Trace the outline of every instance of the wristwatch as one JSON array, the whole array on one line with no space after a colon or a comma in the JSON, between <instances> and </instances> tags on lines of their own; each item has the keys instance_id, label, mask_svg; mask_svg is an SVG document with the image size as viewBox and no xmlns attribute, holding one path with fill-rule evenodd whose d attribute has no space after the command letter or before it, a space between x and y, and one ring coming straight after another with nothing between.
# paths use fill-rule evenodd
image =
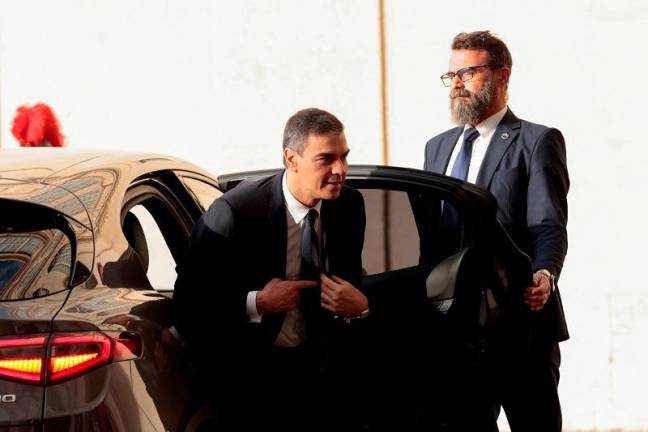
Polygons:
<instances>
[{"instance_id":1,"label":"wristwatch","mask_svg":"<svg viewBox=\"0 0 648 432\"><path fill-rule=\"evenodd\" d=\"M348 316L343 318L343 321L348 324L352 322L354 320L359 320L364 319L368 317L370 313L370 309L368 308L364 310L358 315L354 316Z\"/></svg>"},{"instance_id":2,"label":"wristwatch","mask_svg":"<svg viewBox=\"0 0 648 432\"><path fill-rule=\"evenodd\" d=\"M550 272L549 270L545 269L541 269L537 272L544 274L549 277L550 281L551 289L552 293L554 291L556 287L555 280L555 275Z\"/></svg>"}]
</instances>

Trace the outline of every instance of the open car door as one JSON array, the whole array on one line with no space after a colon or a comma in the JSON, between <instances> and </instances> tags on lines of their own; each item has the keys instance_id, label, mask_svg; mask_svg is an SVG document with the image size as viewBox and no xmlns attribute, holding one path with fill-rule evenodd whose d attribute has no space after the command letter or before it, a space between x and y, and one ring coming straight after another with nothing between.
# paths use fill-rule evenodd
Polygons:
<instances>
[{"instance_id":1,"label":"open car door","mask_svg":"<svg viewBox=\"0 0 648 432\"><path fill-rule=\"evenodd\" d=\"M350 168L347 183L359 190L365 199L367 224L363 254L364 277L363 289L370 298L372 324L368 333L369 342L367 367L370 371L369 389L372 423L387 429L391 427L440 430L457 415L466 415L457 402L480 395L465 393L479 387L482 361L487 352L487 336L524 311L523 289L531 284L532 267L529 258L516 247L496 219L496 203L490 193L476 186L444 176L409 169L365 166ZM441 215L451 206L458 216L457 224L448 224ZM459 377L448 373L452 371L464 371Z\"/></svg>"}]
</instances>

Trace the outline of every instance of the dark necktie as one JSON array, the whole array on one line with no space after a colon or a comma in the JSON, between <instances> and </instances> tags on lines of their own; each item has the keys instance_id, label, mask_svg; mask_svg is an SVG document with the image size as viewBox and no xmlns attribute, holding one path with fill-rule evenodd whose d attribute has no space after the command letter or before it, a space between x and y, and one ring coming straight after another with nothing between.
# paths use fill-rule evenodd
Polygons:
<instances>
[{"instance_id":1,"label":"dark necktie","mask_svg":"<svg viewBox=\"0 0 648 432\"><path fill-rule=\"evenodd\" d=\"M480 135L476 128L469 128L464 133L463 143L459 153L455 161L451 172L451 176L462 180L466 180L468 175L471 160L474 140Z\"/></svg>"},{"instance_id":2,"label":"dark necktie","mask_svg":"<svg viewBox=\"0 0 648 432\"><path fill-rule=\"evenodd\" d=\"M318 237L315 225L318 214L316 209L310 209L304 220L302 230L301 255L301 279L319 281L321 269L320 250ZM320 300L321 290L319 288L307 288L300 293L300 301L304 322L305 335L308 341L312 342L318 337L317 324L320 308Z\"/></svg>"},{"instance_id":3,"label":"dark necktie","mask_svg":"<svg viewBox=\"0 0 648 432\"><path fill-rule=\"evenodd\" d=\"M305 218L302 231L301 254L301 278L303 279L319 281L319 275L321 270L320 251L318 236L315 226L316 220L318 216L317 210L311 208Z\"/></svg>"},{"instance_id":4,"label":"dark necktie","mask_svg":"<svg viewBox=\"0 0 648 432\"><path fill-rule=\"evenodd\" d=\"M465 181L468 175L472 154L473 144L476 139L480 135L476 128L471 128L464 131L463 142L462 146L451 170L451 176ZM456 210L451 204L444 202L443 209L441 216L441 224L444 226L455 227L459 227L459 216Z\"/></svg>"}]
</instances>

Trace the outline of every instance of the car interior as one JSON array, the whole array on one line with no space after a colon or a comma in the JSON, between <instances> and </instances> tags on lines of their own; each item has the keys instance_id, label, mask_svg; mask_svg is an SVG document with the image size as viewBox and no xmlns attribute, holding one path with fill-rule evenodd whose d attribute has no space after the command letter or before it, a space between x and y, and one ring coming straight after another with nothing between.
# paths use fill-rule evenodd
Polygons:
<instances>
[{"instance_id":1,"label":"car interior","mask_svg":"<svg viewBox=\"0 0 648 432\"><path fill-rule=\"evenodd\" d=\"M149 264L149 253L145 234L141 224L137 217L130 211L125 215L122 225L123 232L130 246L139 260L145 274L148 270Z\"/></svg>"}]
</instances>

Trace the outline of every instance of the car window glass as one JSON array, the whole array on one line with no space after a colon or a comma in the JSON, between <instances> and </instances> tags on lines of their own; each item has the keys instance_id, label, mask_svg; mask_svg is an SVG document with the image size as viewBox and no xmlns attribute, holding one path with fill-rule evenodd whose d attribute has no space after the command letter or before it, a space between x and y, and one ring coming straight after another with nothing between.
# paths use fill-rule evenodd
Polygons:
<instances>
[{"instance_id":1,"label":"car window glass","mask_svg":"<svg viewBox=\"0 0 648 432\"><path fill-rule=\"evenodd\" d=\"M4 289L4 288L15 276L20 269L23 268L25 263L19 260L10 258L5 258L0 261L0 290Z\"/></svg>"},{"instance_id":2,"label":"car window glass","mask_svg":"<svg viewBox=\"0 0 648 432\"><path fill-rule=\"evenodd\" d=\"M69 285L72 260L70 243L68 237L61 231L57 229L48 229L37 231L15 232L0 232L0 295L12 298L26 298L54 293L66 289Z\"/></svg>"},{"instance_id":3,"label":"car window glass","mask_svg":"<svg viewBox=\"0 0 648 432\"><path fill-rule=\"evenodd\" d=\"M188 177L181 176L182 181L202 207L203 211L207 210L214 201L222 195L222 192L212 185L200 180Z\"/></svg>"},{"instance_id":4,"label":"car window glass","mask_svg":"<svg viewBox=\"0 0 648 432\"><path fill-rule=\"evenodd\" d=\"M366 221L365 241L363 251L363 267L366 275L372 275L416 266L420 264L434 264L447 257L459 252L466 245L460 217L453 229L446 228L442 219L443 206L452 207L450 203L444 202L432 192L421 192L375 189L360 189L365 201Z\"/></svg>"},{"instance_id":5,"label":"car window glass","mask_svg":"<svg viewBox=\"0 0 648 432\"><path fill-rule=\"evenodd\" d=\"M419 261L419 236L410 203L406 192L374 189L361 189L365 202L367 223L365 234L365 241L363 251L363 266L366 274L370 275L417 265Z\"/></svg>"},{"instance_id":6,"label":"car window glass","mask_svg":"<svg viewBox=\"0 0 648 432\"><path fill-rule=\"evenodd\" d=\"M141 238L135 239L127 237L131 246L140 258L143 264L143 268L150 283L154 289L164 291L173 290L176 276L175 269L176 264L159 227L148 209L141 204L137 204L128 211L136 217L139 222L144 238L144 243Z\"/></svg>"}]
</instances>

